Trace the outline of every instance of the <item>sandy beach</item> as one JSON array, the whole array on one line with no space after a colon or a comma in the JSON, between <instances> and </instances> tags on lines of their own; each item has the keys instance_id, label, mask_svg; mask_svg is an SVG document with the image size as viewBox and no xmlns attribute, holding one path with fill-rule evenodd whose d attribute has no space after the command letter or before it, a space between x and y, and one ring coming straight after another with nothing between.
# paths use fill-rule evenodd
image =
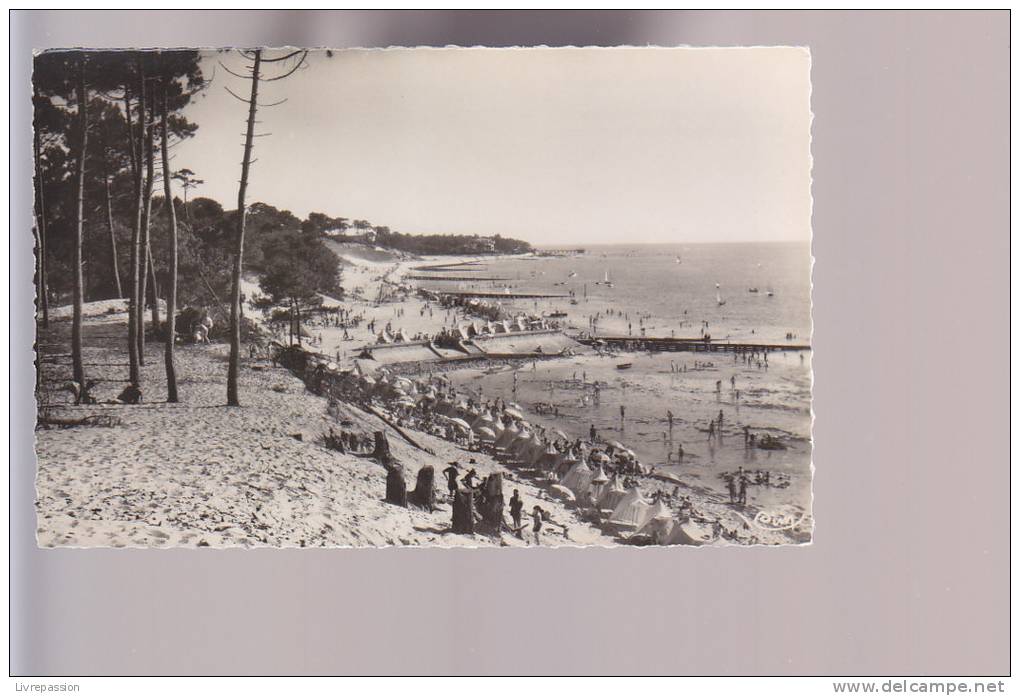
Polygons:
<instances>
[{"instance_id":1,"label":"sandy beach","mask_svg":"<svg viewBox=\"0 0 1020 696\"><path fill-rule=\"evenodd\" d=\"M46 414L70 420L101 414L117 420L114 426L43 427L37 431L37 539L42 547L169 547L489 546L530 544L506 533L498 537L450 534L450 506L443 496L435 513L384 503L386 470L371 458L325 450L319 439L338 421L326 413L326 399L312 395L290 371L261 362L242 369L241 408L224 407L227 345L187 346L178 349L178 371L183 404L166 404L161 345L148 343L143 371L145 402L136 406L108 405L74 406L60 387L70 373L67 356L58 352L65 344L70 322L57 320L44 340L44 387L41 400ZM417 432L415 437L437 454L429 456L390 433L391 449L411 483L421 465L432 464L439 472L449 461L469 462L482 475L502 470L506 485L519 488L527 507L538 504L549 512L552 523L543 529L543 544L610 544L610 540L537 488L482 453L470 453L441 439ZM86 320L85 361L90 378L101 380L93 392L99 401L114 399L125 385L126 365L122 348L125 314L103 312ZM377 417L344 404L339 417L365 433L388 429Z\"/></svg>"},{"instance_id":2,"label":"sandy beach","mask_svg":"<svg viewBox=\"0 0 1020 696\"><path fill-rule=\"evenodd\" d=\"M326 399L311 393L296 375L263 359L245 362L241 374L241 409L224 407L227 345L183 345L177 351L183 404L165 404L162 345L148 342L143 376L145 401L137 406L102 404L76 407L61 386L69 377L68 357L63 351L70 322L57 310L53 327L43 340L43 413L63 419L110 416L114 426L42 427L37 433L38 540L41 546L188 547L272 546L304 547L419 545L440 546L531 545L531 537L450 534L450 501L440 493L441 506L433 512L384 503L386 469L368 456L336 453L323 447L322 436L341 422L358 433L386 432L410 488L420 467L430 463L436 470L437 490L444 487L439 472L454 460L466 471L471 457L479 474L503 472L505 488L519 488L527 510L538 504L550 514L541 542L546 545L609 545L621 542L587 521L579 509L549 495L550 480L532 477L491 457L417 430L413 437L434 455L411 446L374 415L346 402L328 415ZM363 321L343 340L343 330L313 320L306 325L306 349L333 357L340 352L340 367L373 370L372 361L355 360L362 347L376 342L367 322L428 335L470 317L429 304L411 293L393 291L413 268L434 261L353 245L336 245L343 267L344 307ZM796 529L771 529L755 523L759 512L781 508L784 498L755 489L749 506L737 510L728 504L716 471L693 464L683 471L641 480L643 494L682 494L702 518L716 524L716 543L765 544L802 543L809 539L810 519L804 517L805 506L795 506ZM114 400L126 383L124 304L113 301L87 305L85 328L86 371L99 382L93 393L100 402ZM577 371L596 373L597 355L545 361L540 371L524 377L539 391L554 380L560 393L577 388ZM463 394L475 394L484 380L491 396L508 392L515 364L458 369L448 374L451 382ZM530 412L528 416L537 426L578 428L565 404L563 418ZM606 434L626 440L641 423ZM258 296L258 287L251 283L244 290L250 301ZM444 264L470 260L442 257Z\"/></svg>"}]
</instances>

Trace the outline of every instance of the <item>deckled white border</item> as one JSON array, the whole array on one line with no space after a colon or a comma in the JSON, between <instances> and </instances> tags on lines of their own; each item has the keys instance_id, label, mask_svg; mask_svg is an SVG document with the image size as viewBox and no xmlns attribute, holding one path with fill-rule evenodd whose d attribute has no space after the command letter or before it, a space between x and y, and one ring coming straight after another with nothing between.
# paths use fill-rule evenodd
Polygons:
<instances>
[{"instance_id":1,"label":"deckled white border","mask_svg":"<svg viewBox=\"0 0 1020 696\"><path fill-rule=\"evenodd\" d=\"M813 59L809 45L698 46L684 44L675 46L647 45L592 46L551 46L544 44L528 46L491 47L482 45L462 46L450 44L444 46L404 46L332 48L327 46L305 47L292 46L212 47L177 46L173 47L79 47L32 49L33 57L43 53L77 51L167 51L180 50L212 52L242 48L279 52L295 50L345 52L480 51L648 51L719 51L798 50L806 53L808 61L808 140L809 204L808 215L810 267L809 272L809 301L811 368L809 373L810 391L809 465L810 479L810 540L799 544L716 544L682 547L689 549L767 548L774 549L814 546L816 528L814 483L816 475L814 429L816 417L814 402L814 365L815 355L814 332L814 234L813 225L814 209L813 186L814 182L813 133L815 115L812 108L813 85ZM601 549L664 550L663 546L633 546L624 544L600 545L567 544L515 547L464 546L448 545L409 545L365 546L339 545L316 548L327 549L385 550L393 548L412 549L478 549L499 548L507 552L531 549ZM300 547L280 546L238 546L200 549L186 546L75 546L71 545L43 546L39 544L38 510L36 507L36 547L45 550L78 549L181 549L209 551L222 551L268 549L283 551ZM37 502L39 470L37 454L35 488ZM37 431L33 428L33 454L36 450ZM29 94L33 91L30 77ZM34 390L31 398L36 401Z\"/></svg>"}]
</instances>

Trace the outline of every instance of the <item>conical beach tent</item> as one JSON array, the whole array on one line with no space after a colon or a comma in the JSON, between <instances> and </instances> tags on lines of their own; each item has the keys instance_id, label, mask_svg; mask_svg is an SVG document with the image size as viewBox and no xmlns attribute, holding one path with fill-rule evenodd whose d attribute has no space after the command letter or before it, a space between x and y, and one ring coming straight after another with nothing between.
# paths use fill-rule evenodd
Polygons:
<instances>
[{"instance_id":1,"label":"conical beach tent","mask_svg":"<svg viewBox=\"0 0 1020 696\"><path fill-rule=\"evenodd\" d=\"M653 507L642 495L638 488L632 488L618 504L610 517L610 521L617 524L629 526L637 529L641 528L650 517Z\"/></svg>"},{"instance_id":2,"label":"conical beach tent","mask_svg":"<svg viewBox=\"0 0 1020 696\"><path fill-rule=\"evenodd\" d=\"M578 499L583 499L590 489L593 477L593 473L584 461L577 461L567 472L561 480L560 483L574 492Z\"/></svg>"},{"instance_id":3,"label":"conical beach tent","mask_svg":"<svg viewBox=\"0 0 1020 696\"><path fill-rule=\"evenodd\" d=\"M652 508L646 521L636 532L641 533L651 534L657 531L665 531L667 534L671 528L674 521L672 510L660 500L653 504Z\"/></svg>"},{"instance_id":4,"label":"conical beach tent","mask_svg":"<svg viewBox=\"0 0 1020 696\"><path fill-rule=\"evenodd\" d=\"M505 449L509 447L517 438L520 432L514 424L512 424L500 433L496 441L496 446Z\"/></svg>"},{"instance_id":5,"label":"conical beach tent","mask_svg":"<svg viewBox=\"0 0 1020 696\"><path fill-rule=\"evenodd\" d=\"M626 496L627 492L622 483L619 477L614 477L609 485L604 488L598 500L598 507L603 510L614 510L621 500Z\"/></svg>"},{"instance_id":6,"label":"conical beach tent","mask_svg":"<svg viewBox=\"0 0 1020 696\"><path fill-rule=\"evenodd\" d=\"M663 543L667 545L691 545L698 546L712 543L715 537L713 529L711 525L695 522L691 520L688 520L678 523L673 526Z\"/></svg>"}]
</instances>

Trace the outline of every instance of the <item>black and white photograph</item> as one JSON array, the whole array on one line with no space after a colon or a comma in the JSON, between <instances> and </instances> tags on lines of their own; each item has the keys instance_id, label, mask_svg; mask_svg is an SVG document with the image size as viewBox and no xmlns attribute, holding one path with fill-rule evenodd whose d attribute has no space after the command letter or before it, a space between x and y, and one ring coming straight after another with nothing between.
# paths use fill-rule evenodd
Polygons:
<instances>
[{"instance_id":1,"label":"black and white photograph","mask_svg":"<svg viewBox=\"0 0 1020 696\"><path fill-rule=\"evenodd\" d=\"M47 51L35 56L33 80L37 272L37 540L43 547L681 546L806 544L812 539L810 52L801 46L741 49L282 49Z\"/></svg>"},{"instance_id":2,"label":"black and white photograph","mask_svg":"<svg viewBox=\"0 0 1020 696\"><path fill-rule=\"evenodd\" d=\"M1010 319L1011 13L1000 10L290 10L10 10L9 15L9 680L16 692L165 689L184 676L195 695L303 688L308 678L393 677L499 677L496 690L545 691L544 678L677 677L694 693L1007 693L1011 641Z\"/></svg>"}]
</instances>

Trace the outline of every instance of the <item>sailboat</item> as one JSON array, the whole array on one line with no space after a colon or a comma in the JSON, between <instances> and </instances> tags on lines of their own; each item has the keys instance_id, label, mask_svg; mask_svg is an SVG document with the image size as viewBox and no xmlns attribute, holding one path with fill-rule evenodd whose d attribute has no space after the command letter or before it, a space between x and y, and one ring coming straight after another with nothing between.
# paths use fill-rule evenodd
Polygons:
<instances>
[{"instance_id":1,"label":"sailboat","mask_svg":"<svg viewBox=\"0 0 1020 696\"><path fill-rule=\"evenodd\" d=\"M614 288L613 283L609 279L608 271L606 271L604 275L604 281L597 281L595 285L603 285L609 288Z\"/></svg>"},{"instance_id":2,"label":"sailboat","mask_svg":"<svg viewBox=\"0 0 1020 696\"><path fill-rule=\"evenodd\" d=\"M681 264L682 262L681 256L679 255L678 254L675 258L675 263L677 264Z\"/></svg>"},{"instance_id":3,"label":"sailboat","mask_svg":"<svg viewBox=\"0 0 1020 696\"><path fill-rule=\"evenodd\" d=\"M717 290L716 297L717 305L722 306L726 304L726 300L724 300L721 296L719 288L721 287L717 282L716 286Z\"/></svg>"}]
</instances>

